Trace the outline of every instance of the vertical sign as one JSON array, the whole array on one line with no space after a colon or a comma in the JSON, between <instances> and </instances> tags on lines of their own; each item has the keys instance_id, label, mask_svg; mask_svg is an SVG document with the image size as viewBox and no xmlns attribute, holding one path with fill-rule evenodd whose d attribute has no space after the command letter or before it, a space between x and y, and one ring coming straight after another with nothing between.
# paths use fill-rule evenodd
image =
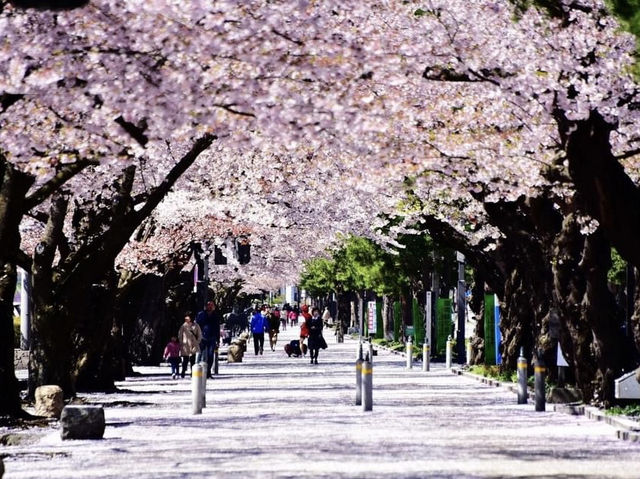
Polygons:
<instances>
[{"instance_id":1,"label":"vertical sign","mask_svg":"<svg viewBox=\"0 0 640 479\"><path fill-rule=\"evenodd\" d=\"M495 335L495 364L498 365L502 364L502 359L500 351L501 338L500 323L501 318L499 301L497 295L494 295L494 313Z\"/></svg>"},{"instance_id":2,"label":"vertical sign","mask_svg":"<svg viewBox=\"0 0 640 479\"><path fill-rule=\"evenodd\" d=\"M445 354L447 338L452 334L452 300L448 298L438 298L436 302L436 348L434 352L437 354Z\"/></svg>"},{"instance_id":3,"label":"vertical sign","mask_svg":"<svg viewBox=\"0 0 640 479\"><path fill-rule=\"evenodd\" d=\"M431 345L432 340L432 336L431 331L432 327L431 323L432 319L432 294L431 290L426 292L425 317L425 340Z\"/></svg>"},{"instance_id":4,"label":"vertical sign","mask_svg":"<svg viewBox=\"0 0 640 479\"><path fill-rule=\"evenodd\" d=\"M368 335L375 335L377 331L377 327L376 302L374 301L368 301L368 320L367 324L368 328Z\"/></svg>"}]
</instances>

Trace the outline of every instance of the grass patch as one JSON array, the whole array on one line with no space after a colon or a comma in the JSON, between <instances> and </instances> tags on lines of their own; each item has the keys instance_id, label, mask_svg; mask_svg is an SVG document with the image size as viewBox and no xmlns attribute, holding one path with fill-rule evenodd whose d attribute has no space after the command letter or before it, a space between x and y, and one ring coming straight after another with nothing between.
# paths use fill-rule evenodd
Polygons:
<instances>
[{"instance_id":1,"label":"grass patch","mask_svg":"<svg viewBox=\"0 0 640 479\"><path fill-rule=\"evenodd\" d=\"M468 369L471 373L498 380L504 382L517 382L517 372L507 371L501 371L500 366L494 365L473 365ZM533 377L528 378L533 384Z\"/></svg>"},{"instance_id":2,"label":"grass patch","mask_svg":"<svg viewBox=\"0 0 640 479\"><path fill-rule=\"evenodd\" d=\"M633 404L635 405L619 406L615 406L605 410L605 414L610 415L615 415L628 416L638 418L640 418L640 404Z\"/></svg>"}]
</instances>

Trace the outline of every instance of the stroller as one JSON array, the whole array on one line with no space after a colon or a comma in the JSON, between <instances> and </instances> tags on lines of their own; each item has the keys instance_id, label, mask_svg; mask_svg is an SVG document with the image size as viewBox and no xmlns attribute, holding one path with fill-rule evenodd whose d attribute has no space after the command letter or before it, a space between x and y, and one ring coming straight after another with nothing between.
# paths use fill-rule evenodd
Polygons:
<instances>
[{"instance_id":1,"label":"stroller","mask_svg":"<svg viewBox=\"0 0 640 479\"><path fill-rule=\"evenodd\" d=\"M300 340L293 340L284 346L284 349L288 356L300 357L302 355L306 355L307 349L307 345L303 343L301 351L300 344Z\"/></svg>"}]
</instances>

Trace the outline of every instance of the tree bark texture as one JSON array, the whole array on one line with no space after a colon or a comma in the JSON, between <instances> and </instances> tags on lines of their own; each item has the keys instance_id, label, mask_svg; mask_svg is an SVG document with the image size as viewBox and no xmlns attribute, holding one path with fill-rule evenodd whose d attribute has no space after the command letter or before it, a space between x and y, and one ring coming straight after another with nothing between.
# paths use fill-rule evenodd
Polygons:
<instances>
[{"instance_id":1,"label":"tree bark texture","mask_svg":"<svg viewBox=\"0 0 640 479\"><path fill-rule=\"evenodd\" d=\"M29 176L16 170L0 156L0 416L7 416L16 417L22 414L18 382L15 375L14 358L13 303L17 280L16 261L20 245L19 227L24 211L23 202L34 180Z\"/></svg>"}]
</instances>

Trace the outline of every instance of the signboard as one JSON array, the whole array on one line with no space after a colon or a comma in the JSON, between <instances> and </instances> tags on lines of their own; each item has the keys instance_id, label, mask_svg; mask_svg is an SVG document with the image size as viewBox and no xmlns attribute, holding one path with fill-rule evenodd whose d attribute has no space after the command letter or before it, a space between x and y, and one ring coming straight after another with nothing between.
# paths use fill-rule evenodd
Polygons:
<instances>
[{"instance_id":1,"label":"signboard","mask_svg":"<svg viewBox=\"0 0 640 479\"><path fill-rule=\"evenodd\" d=\"M368 307L368 316L367 320L368 332L369 335L375 335L377 331L377 320L376 309L377 309L375 301L369 301L367 305Z\"/></svg>"},{"instance_id":2,"label":"signboard","mask_svg":"<svg viewBox=\"0 0 640 479\"><path fill-rule=\"evenodd\" d=\"M484 307L484 331L485 353L485 364L490 365L496 365L501 364L501 354L499 348L501 341L501 333L499 328L500 318L500 314L499 303L496 295L490 294L485 296Z\"/></svg>"},{"instance_id":3,"label":"signboard","mask_svg":"<svg viewBox=\"0 0 640 479\"><path fill-rule=\"evenodd\" d=\"M451 299L445 298L438 298L436 302L436 330L435 347L434 354L445 354L447 340L452 331L452 303Z\"/></svg>"}]
</instances>

